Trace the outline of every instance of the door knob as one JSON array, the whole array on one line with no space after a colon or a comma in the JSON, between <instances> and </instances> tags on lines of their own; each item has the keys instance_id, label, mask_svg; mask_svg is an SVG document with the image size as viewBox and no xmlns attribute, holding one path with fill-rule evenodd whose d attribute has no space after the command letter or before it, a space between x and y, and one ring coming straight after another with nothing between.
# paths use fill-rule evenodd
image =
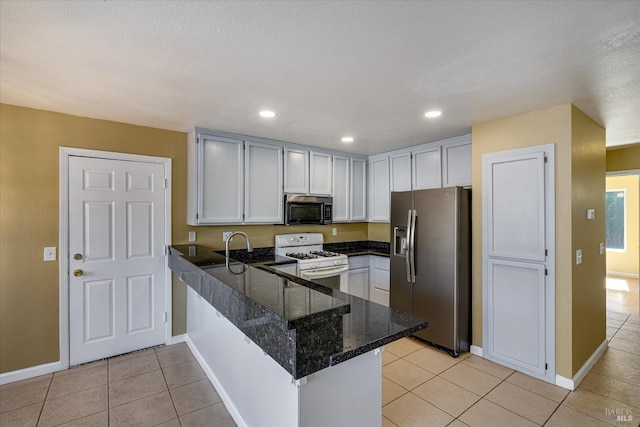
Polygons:
<instances>
[{"instance_id":1,"label":"door knob","mask_svg":"<svg viewBox=\"0 0 640 427\"><path fill-rule=\"evenodd\" d=\"M82 255L80 253L76 253L76 255L75 253L73 257L74 259L75 260L80 260L82 259Z\"/></svg>"},{"instance_id":2,"label":"door knob","mask_svg":"<svg viewBox=\"0 0 640 427\"><path fill-rule=\"evenodd\" d=\"M83 273L84 272L80 269L76 269L73 271L73 275L76 277L78 277L82 275Z\"/></svg>"}]
</instances>

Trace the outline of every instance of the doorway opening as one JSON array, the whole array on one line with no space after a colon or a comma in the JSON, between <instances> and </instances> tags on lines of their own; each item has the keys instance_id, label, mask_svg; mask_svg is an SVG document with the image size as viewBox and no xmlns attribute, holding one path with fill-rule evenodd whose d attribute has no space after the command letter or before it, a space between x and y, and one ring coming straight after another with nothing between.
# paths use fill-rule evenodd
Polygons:
<instances>
[{"instance_id":1,"label":"doorway opening","mask_svg":"<svg viewBox=\"0 0 640 427\"><path fill-rule=\"evenodd\" d=\"M607 228L606 243L606 281L607 337L610 341L614 337L622 323L629 315L640 315L639 282L638 278L640 267L640 196L640 170L632 170L607 173L606 178L606 224Z\"/></svg>"}]
</instances>

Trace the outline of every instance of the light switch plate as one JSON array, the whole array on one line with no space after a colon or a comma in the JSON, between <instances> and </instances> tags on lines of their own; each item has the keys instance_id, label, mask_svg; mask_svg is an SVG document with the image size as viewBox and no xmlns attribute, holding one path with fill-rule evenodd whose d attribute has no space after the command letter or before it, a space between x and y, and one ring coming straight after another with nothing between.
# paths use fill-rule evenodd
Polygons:
<instances>
[{"instance_id":1,"label":"light switch plate","mask_svg":"<svg viewBox=\"0 0 640 427\"><path fill-rule=\"evenodd\" d=\"M599 250L601 255L605 253L605 244L601 242L599 245Z\"/></svg>"},{"instance_id":2,"label":"light switch plate","mask_svg":"<svg viewBox=\"0 0 640 427\"><path fill-rule=\"evenodd\" d=\"M337 228L332 228L332 235L335 236L337 235Z\"/></svg>"},{"instance_id":3,"label":"light switch plate","mask_svg":"<svg viewBox=\"0 0 640 427\"><path fill-rule=\"evenodd\" d=\"M221 233L223 234L223 241L226 242L229 237L233 232L225 232ZM233 238L231 238L231 241L233 241Z\"/></svg>"},{"instance_id":4,"label":"light switch plate","mask_svg":"<svg viewBox=\"0 0 640 427\"><path fill-rule=\"evenodd\" d=\"M576 251L576 265L578 265L582 263L582 251L583 250L579 249L577 250Z\"/></svg>"},{"instance_id":5,"label":"light switch plate","mask_svg":"<svg viewBox=\"0 0 640 427\"><path fill-rule=\"evenodd\" d=\"M189 231L188 236L188 241L191 242L195 242L196 240L196 232L194 231Z\"/></svg>"},{"instance_id":6,"label":"light switch plate","mask_svg":"<svg viewBox=\"0 0 640 427\"><path fill-rule=\"evenodd\" d=\"M592 220L595 219L595 210L593 209L587 209L587 218L588 220Z\"/></svg>"},{"instance_id":7,"label":"light switch plate","mask_svg":"<svg viewBox=\"0 0 640 427\"><path fill-rule=\"evenodd\" d=\"M57 252L56 247L45 247L44 250L44 261L55 261L57 257Z\"/></svg>"}]
</instances>

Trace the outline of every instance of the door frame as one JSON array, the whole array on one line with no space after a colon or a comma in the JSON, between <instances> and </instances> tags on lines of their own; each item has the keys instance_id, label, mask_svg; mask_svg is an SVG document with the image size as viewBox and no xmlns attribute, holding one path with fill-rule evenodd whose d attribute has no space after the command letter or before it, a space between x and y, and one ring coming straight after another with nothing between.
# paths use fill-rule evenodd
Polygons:
<instances>
[{"instance_id":1,"label":"door frame","mask_svg":"<svg viewBox=\"0 0 640 427\"><path fill-rule=\"evenodd\" d=\"M521 148L510 149L497 152L483 154L482 193L487 186L489 177L485 172L488 160L499 155L511 154L516 155L529 154L544 151L546 155L545 170L545 237L547 253L545 264L547 271L545 287L545 355L547 368L544 378L528 371L524 373L553 384L557 384L556 373L556 342L555 319L556 277L555 206L555 143L546 144ZM488 285L489 237L487 232L488 228L485 222L488 218L488 207L485 201L486 195L483 194L482 213L483 228L482 233L482 315L483 346L487 342L488 332ZM498 361L494 360L499 363L522 372L520 368L502 360Z\"/></svg>"},{"instance_id":2,"label":"door frame","mask_svg":"<svg viewBox=\"0 0 640 427\"><path fill-rule=\"evenodd\" d=\"M59 344L61 369L68 369L70 362L69 308L69 191L69 157L88 157L112 160L129 161L160 164L164 166L166 184L165 189L165 219L164 228L165 250L171 243L171 229L172 159L169 158L104 151L67 147L60 147L60 164L59 247ZM168 264L168 259L165 258L165 312L167 313L165 325L165 344L170 344L172 339L172 276Z\"/></svg>"}]
</instances>

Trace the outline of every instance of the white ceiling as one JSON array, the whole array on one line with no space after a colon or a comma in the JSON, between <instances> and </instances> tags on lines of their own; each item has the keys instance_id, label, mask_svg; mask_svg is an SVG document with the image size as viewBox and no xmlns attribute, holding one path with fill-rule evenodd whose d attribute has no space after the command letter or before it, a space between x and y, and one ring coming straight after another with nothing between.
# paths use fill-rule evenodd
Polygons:
<instances>
[{"instance_id":1,"label":"white ceiling","mask_svg":"<svg viewBox=\"0 0 640 427\"><path fill-rule=\"evenodd\" d=\"M181 131L197 126L359 153L371 154L468 133L474 124L571 102L607 128L607 146L640 143L640 1L220 1L0 1L0 102L84 116ZM268 108L279 113L274 120L260 118L257 111ZM441 109L444 115L438 119L425 119L427 109ZM339 142L345 134L356 138L350 145Z\"/></svg>"}]
</instances>

